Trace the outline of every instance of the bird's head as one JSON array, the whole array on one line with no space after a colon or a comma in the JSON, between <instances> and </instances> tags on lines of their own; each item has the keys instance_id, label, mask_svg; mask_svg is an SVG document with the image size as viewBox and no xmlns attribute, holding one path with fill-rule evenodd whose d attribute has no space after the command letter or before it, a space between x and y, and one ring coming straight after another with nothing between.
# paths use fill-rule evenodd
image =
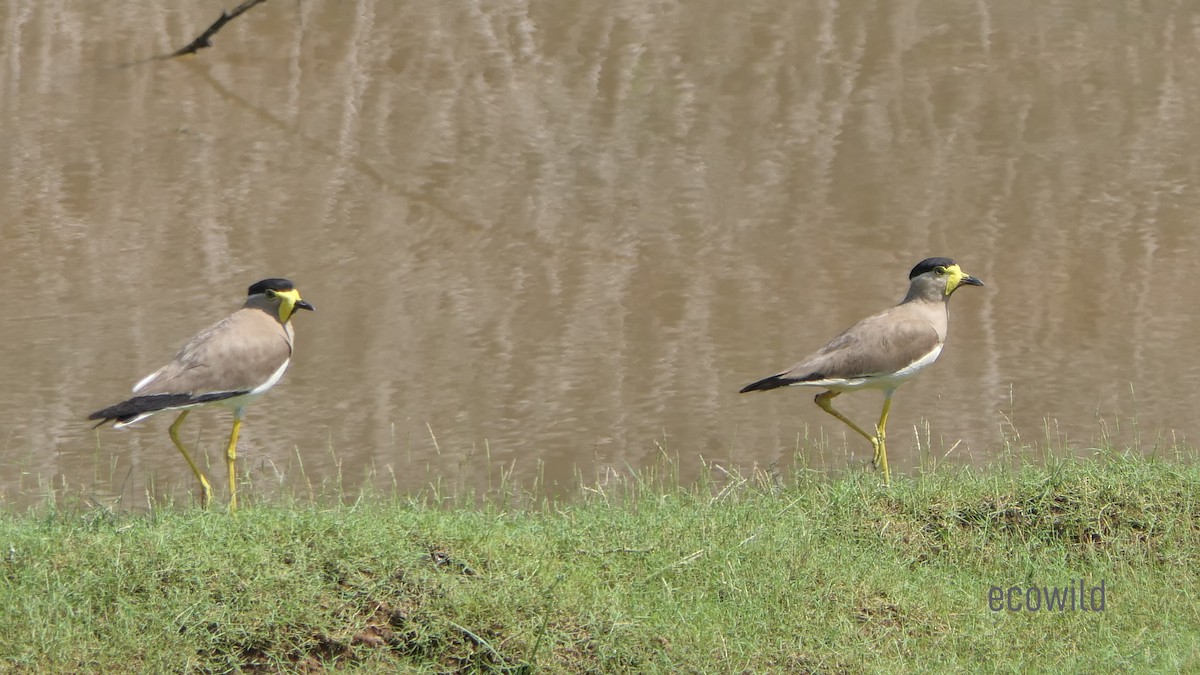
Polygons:
<instances>
[{"instance_id":1,"label":"bird's head","mask_svg":"<svg viewBox=\"0 0 1200 675\"><path fill-rule=\"evenodd\" d=\"M953 259L941 257L933 257L921 261L911 271L909 277L911 283L909 296L936 297L948 298L955 290L964 285L984 286L982 281L964 272Z\"/></svg>"},{"instance_id":2,"label":"bird's head","mask_svg":"<svg viewBox=\"0 0 1200 675\"><path fill-rule=\"evenodd\" d=\"M258 282L250 286L248 290L248 303L254 302L263 303L267 309L274 310L281 323L286 323L292 316L296 309L316 310L311 304L303 300L291 281L283 278L269 278Z\"/></svg>"}]
</instances>

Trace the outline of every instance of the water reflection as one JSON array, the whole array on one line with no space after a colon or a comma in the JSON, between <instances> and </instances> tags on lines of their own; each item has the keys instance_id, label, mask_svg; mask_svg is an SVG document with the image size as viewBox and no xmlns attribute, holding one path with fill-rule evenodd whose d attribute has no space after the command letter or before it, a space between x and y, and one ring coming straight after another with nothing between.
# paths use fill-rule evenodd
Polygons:
<instances>
[{"instance_id":1,"label":"water reflection","mask_svg":"<svg viewBox=\"0 0 1200 675\"><path fill-rule=\"evenodd\" d=\"M0 238L7 303L0 325L0 398L9 412L0 453L0 493L7 502L40 498L37 481L138 501L148 491L179 494L189 481L157 421L140 432L92 434L82 418L168 357L186 336L236 306L246 283L276 274L294 279L323 311L298 328L296 361L284 382L251 412L242 453L256 483L317 484L341 474L352 487L368 472L407 491L430 482L477 488L508 466L516 479L565 484L608 467L643 466L667 447L692 472L702 456L739 466L789 464L799 438L819 440L808 459L823 467L860 466L867 454L801 394L739 398L738 387L900 297L911 262L932 255L951 255L990 286L955 306L949 345L936 366L907 386L893 406L889 447L895 472L918 466L918 437L950 461L988 463L1003 449L1005 429L1086 449L1107 426L1120 439L1165 437L1193 434L1194 347L1197 231L1186 219L1196 206L1196 10L1186 6L1098 6L1089 2L700 3L265 3L222 31L214 48L193 59L129 68L111 66L177 48L213 19L212 8L140 2L111 6L0 2ZM224 419L209 416L198 439L217 468ZM869 419L880 403L867 393L844 405L855 419ZM290 422L270 429L267 408Z\"/></svg>"}]
</instances>

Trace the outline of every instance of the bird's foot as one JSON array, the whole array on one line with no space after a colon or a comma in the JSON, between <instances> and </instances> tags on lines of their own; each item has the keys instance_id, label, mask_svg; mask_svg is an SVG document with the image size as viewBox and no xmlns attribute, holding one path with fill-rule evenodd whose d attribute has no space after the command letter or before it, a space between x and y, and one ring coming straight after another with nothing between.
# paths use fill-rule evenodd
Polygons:
<instances>
[{"instance_id":1,"label":"bird's foot","mask_svg":"<svg viewBox=\"0 0 1200 675\"><path fill-rule=\"evenodd\" d=\"M883 480L884 486L890 486L890 471L888 466L885 442L882 434L871 439L874 450L873 467L883 473Z\"/></svg>"}]
</instances>

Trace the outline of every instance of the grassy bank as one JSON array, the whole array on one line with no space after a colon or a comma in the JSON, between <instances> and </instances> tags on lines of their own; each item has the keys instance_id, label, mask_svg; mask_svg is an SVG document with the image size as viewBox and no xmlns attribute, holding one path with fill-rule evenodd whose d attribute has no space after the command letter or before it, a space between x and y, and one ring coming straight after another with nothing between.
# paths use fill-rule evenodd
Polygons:
<instances>
[{"instance_id":1,"label":"grassy bank","mask_svg":"<svg viewBox=\"0 0 1200 675\"><path fill-rule=\"evenodd\" d=\"M1200 471L1195 464L1119 457L988 472L953 470L901 480L885 491L871 474L853 473L831 480L804 474L782 486L750 480L682 487L654 478L587 492L572 503L534 508L437 508L379 496L348 505L259 504L237 515L181 507L127 515L62 506L31 515L0 515L0 663L16 670L77 671L307 670L346 666L378 671L825 672L873 670L1197 670L1196 637L1200 632ZM1031 605L1027 588L1080 586L1088 593L1104 582L1103 610L991 610L988 589L1002 587L1002 601Z\"/></svg>"}]
</instances>

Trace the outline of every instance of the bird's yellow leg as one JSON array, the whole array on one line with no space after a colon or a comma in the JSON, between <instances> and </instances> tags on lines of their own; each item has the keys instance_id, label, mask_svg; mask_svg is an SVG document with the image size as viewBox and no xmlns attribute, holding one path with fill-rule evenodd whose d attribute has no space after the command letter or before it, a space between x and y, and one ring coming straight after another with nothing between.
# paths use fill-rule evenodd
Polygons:
<instances>
[{"instance_id":1,"label":"bird's yellow leg","mask_svg":"<svg viewBox=\"0 0 1200 675\"><path fill-rule=\"evenodd\" d=\"M211 486L204 475L200 471L185 447L179 437L179 429L187 416L190 410L183 410L176 420L169 428L169 434L174 444L186 460L195 477L197 478L201 485L202 492L201 497L201 506L207 506L211 499Z\"/></svg>"},{"instance_id":2,"label":"bird's yellow leg","mask_svg":"<svg viewBox=\"0 0 1200 675\"><path fill-rule=\"evenodd\" d=\"M877 440L831 406L831 400L841 392L829 391L825 391L814 398L815 403L826 412L835 417L868 440L875 446Z\"/></svg>"},{"instance_id":3,"label":"bird's yellow leg","mask_svg":"<svg viewBox=\"0 0 1200 675\"><path fill-rule=\"evenodd\" d=\"M236 512L237 507L236 490L236 471L235 467L236 455L236 447L242 422L240 414L235 414L233 427L231 433L227 450L226 457L228 472L230 495L230 512Z\"/></svg>"},{"instance_id":4,"label":"bird's yellow leg","mask_svg":"<svg viewBox=\"0 0 1200 675\"><path fill-rule=\"evenodd\" d=\"M885 440L886 436L886 423L890 408L891 401L894 390L888 390L885 395L885 400L880 419L877 425L877 433L876 438L872 441L875 448L875 454L874 463L883 473L885 486L890 485L890 472L888 467Z\"/></svg>"}]
</instances>

